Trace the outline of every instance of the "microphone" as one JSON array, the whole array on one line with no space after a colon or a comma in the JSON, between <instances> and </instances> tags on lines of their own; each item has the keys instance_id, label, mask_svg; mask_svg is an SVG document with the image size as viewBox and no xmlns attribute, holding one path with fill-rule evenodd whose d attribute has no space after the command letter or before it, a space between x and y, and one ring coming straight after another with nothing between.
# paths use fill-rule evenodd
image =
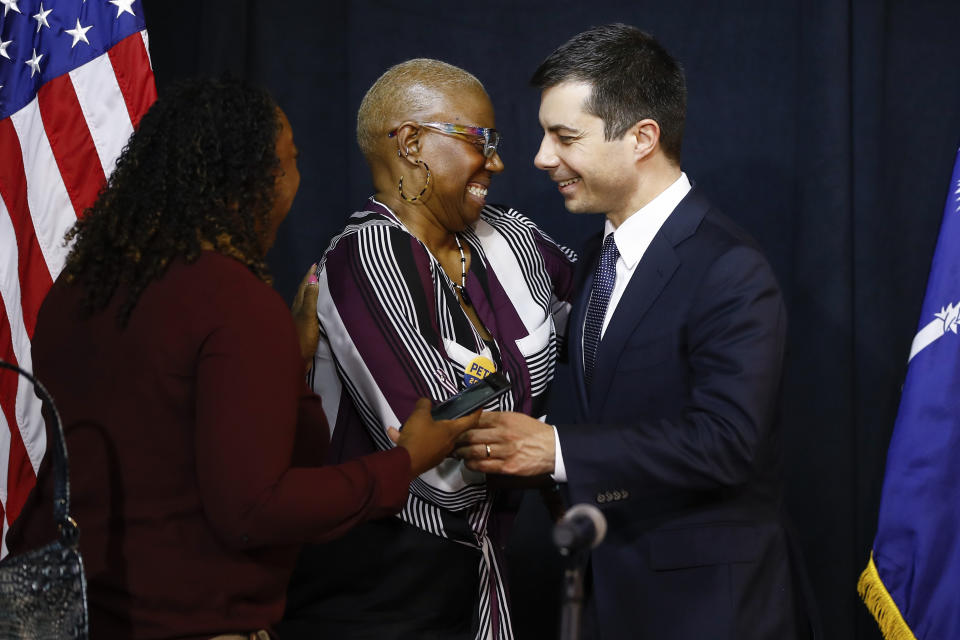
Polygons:
<instances>
[{"instance_id":1,"label":"microphone","mask_svg":"<svg viewBox=\"0 0 960 640\"><path fill-rule=\"evenodd\" d=\"M591 504L582 503L572 506L554 527L553 532L553 539L560 552L564 556L596 547L604 538L607 528L607 523L603 514L598 508Z\"/></svg>"}]
</instances>

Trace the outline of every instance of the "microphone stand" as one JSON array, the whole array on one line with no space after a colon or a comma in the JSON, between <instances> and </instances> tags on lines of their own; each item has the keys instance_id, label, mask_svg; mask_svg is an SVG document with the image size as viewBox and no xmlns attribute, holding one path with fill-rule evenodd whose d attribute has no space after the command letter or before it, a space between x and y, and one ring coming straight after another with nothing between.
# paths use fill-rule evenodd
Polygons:
<instances>
[{"instance_id":1,"label":"microphone stand","mask_svg":"<svg viewBox=\"0 0 960 640\"><path fill-rule=\"evenodd\" d=\"M583 585L584 573L589 555L588 551L571 552L567 549L561 549L561 553L566 559L562 589L562 602L560 632L559 640L579 640L581 636L582 620L582 606L584 598L584 590Z\"/></svg>"},{"instance_id":2,"label":"microphone stand","mask_svg":"<svg viewBox=\"0 0 960 640\"><path fill-rule=\"evenodd\" d=\"M565 640L580 640L582 621L581 615L584 598L584 574L591 549L597 546L604 538L607 528L607 522L602 512L594 505L585 503L572 506L554 527L553 540L560 553L567 560L564 572L560 639Z\"/></svg>"}]
</instances>

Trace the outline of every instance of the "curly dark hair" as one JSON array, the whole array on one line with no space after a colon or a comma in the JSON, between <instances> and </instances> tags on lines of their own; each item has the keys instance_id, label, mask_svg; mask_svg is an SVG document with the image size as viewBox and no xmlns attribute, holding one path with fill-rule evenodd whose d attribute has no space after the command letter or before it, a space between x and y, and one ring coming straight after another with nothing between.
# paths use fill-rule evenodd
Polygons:
<instances>
[{"instance_id":1,"label":"curly dark hair","mask_svg":"<svg viewBox=\"0 0 960 640\"><path fill-rule=\"evenodd\" d=\"M85 289L84 309L87 313L103 309L119 288L125 296L118 309L118 321L124 326L142 291L163 273L175 257L192 263L199 257L203 241L212 244L215 250L240 260L263 281L273 283L264 261L264 234L274 198L274 182L278 164L275 147L280 124L276 103L265 91L229 77L181 81L162 94L142 119L119 158L115 169L98 198L66 235L67 242L75 240L63 270L68 282L80 283Z\"/></svg>"}]
</instances>

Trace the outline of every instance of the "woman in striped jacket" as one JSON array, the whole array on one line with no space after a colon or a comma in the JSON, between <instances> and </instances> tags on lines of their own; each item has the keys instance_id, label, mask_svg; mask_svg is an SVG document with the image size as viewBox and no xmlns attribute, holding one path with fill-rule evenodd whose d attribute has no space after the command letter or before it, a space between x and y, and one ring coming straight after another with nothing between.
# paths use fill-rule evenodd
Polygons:
<instances>
[{"instance_id":1,"label":"woman in striped jacket","mask_svg":"<svg viewBox=\"0 0 960 640\"><path fill-rule=\"evenodd\" d=\"M312 373L313 388L321 395L332 432L331 459L340 461L394 446L385 429L402 423L421 395L440 402L491 371L502 372L511 382L511 391L485 408L542 416L568 311L575 254L552 241L532 222L513 209L487 204L486 197L491 178L503 170L491 102L478 79L461 69L435 60L415 59L390 68L367 92L358 114L358 141L370 166L375 193L331 242L318 267L320 342ZM500 557L510 500L489 486L484 475L467 470L460 461L451 458L412 482L406 506L396 518L360 527L338 542L305 548L291 584L283 637L488 639L513 637Z\"/></svg>"}]
</instances>

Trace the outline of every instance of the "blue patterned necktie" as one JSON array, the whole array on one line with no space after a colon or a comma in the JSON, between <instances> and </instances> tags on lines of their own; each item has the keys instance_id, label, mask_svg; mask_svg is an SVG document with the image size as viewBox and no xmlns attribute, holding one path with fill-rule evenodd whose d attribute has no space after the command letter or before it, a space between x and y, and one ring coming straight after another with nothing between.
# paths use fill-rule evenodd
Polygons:
<instances>
[{"instance_id":1,"label":"blue patterned necktie","mask_svg":"<svg viewBox=\"0 0 960 640\"><path fill-rule=\"evenodd\" d=\"M583 339L585 381L587 386L591 384L597 349L600 339L603 322L610 296L614 286L616 275L616 264L619 254L614 238L614 234L610 232L604 240L598 266L594 274L590 298L585 319Z\"/></svg>"}]
</instances>

